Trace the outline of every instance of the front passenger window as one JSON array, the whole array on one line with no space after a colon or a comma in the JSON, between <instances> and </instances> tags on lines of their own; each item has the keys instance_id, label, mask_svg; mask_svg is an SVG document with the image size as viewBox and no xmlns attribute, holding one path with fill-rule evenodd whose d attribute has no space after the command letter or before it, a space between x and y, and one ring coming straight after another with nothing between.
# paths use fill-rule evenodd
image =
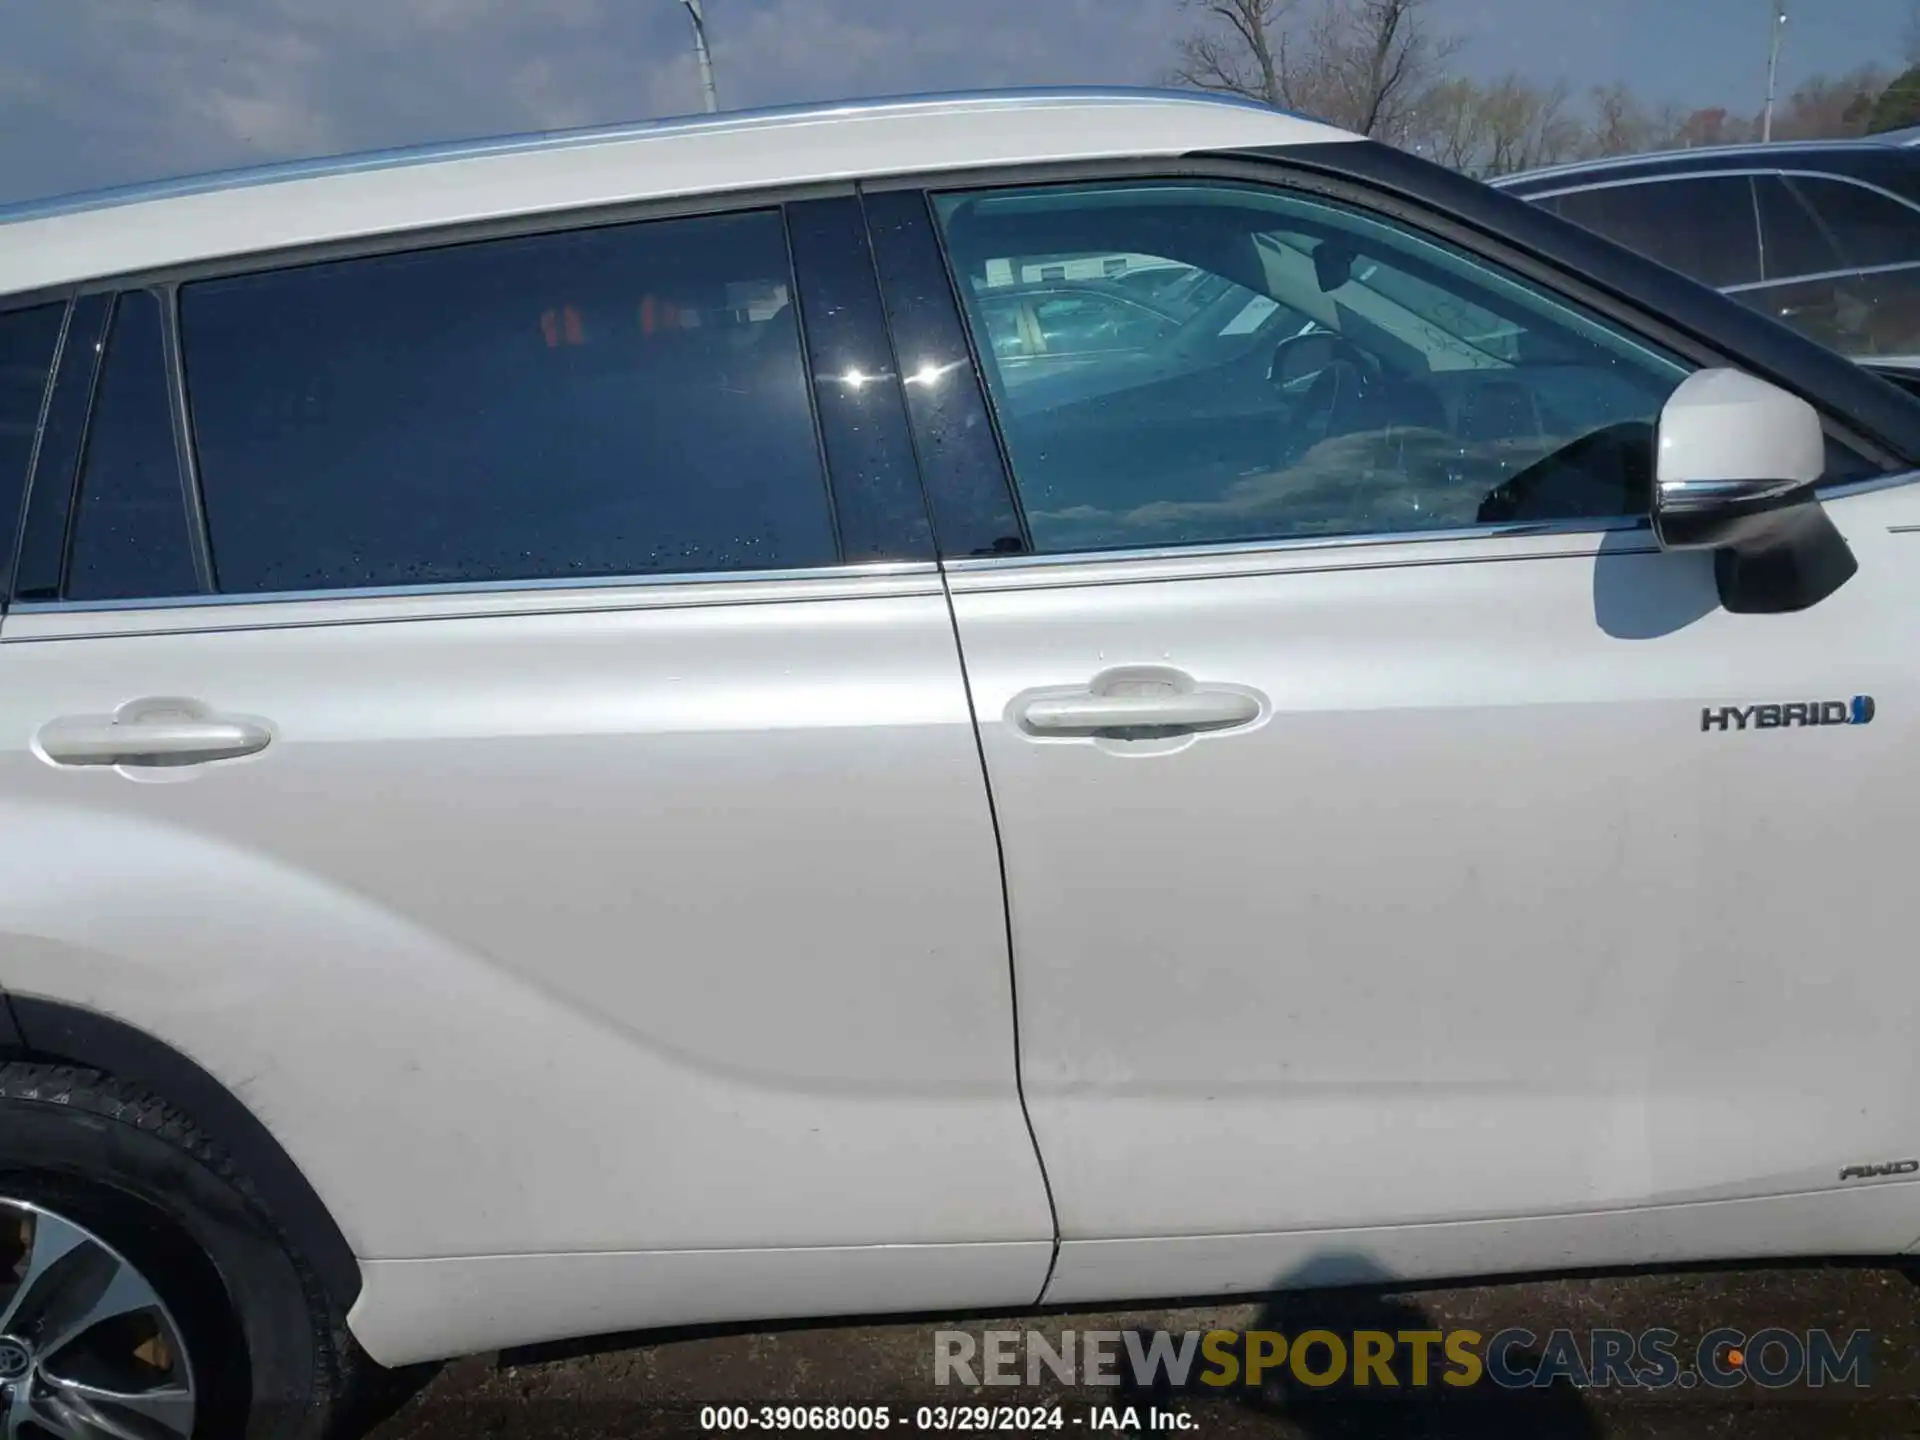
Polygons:
<instances>
[{"instance_id":1,"label":"front passenger window","mask_svg":"<svg viewBox=\"0 0 1920 1440\"><path fill-rule=\"evenodd\" d=\"M937 205L1035 546L1040 553L1451 529L1506 522L1596 520L1645 513L1649 503L1657 415L1688 368L1507 273L1424 236L1322 199L1231 183L1152 182L944 195ZM1130 274L1198 277L1195 303L1176 306L1146 298L1154 323L1108 323ZM1085 326L1057 348L1041 315L1068 295Z\"/></svg>"}]
</instances>

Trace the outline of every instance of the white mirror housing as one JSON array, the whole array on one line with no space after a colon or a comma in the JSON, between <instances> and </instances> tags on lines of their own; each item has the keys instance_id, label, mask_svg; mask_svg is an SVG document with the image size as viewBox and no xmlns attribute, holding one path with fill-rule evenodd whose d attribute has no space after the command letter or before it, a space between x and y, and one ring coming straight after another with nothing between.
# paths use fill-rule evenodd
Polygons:
<instances>
[{"instance_id":1,"label":"white mirror housing","mask_svg":"<svg viewBox=\"0 0 1920 1440\"><path fill-rule=\"evenodd\" d=\"M1825 470L1827 442L1820 416L1809 403L1767 382L1737 370L1718 368L1696 372L1677 388L1664 407L1659 424L1652 504L1652 528L1663 550L1712 550L1723 605L1738 613L1768 613L1803 609L1830 594L1855 573L1858 563L1820 505L1816 489Z\"/></svg>"}]
</instances>

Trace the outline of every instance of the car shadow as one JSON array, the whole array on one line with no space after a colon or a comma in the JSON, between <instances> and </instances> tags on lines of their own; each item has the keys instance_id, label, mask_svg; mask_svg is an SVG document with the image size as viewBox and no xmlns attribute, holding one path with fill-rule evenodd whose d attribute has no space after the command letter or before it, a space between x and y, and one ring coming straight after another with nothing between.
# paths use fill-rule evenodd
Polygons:
<instances>
[{"instance_id":1,"label":"car shadow","mask_svg":"<svg viewBox=\"0 0 1920 1440\"><path fill-rule=\"evenodd\" d=\"M1605 536L1593 565L1593 605L1596 624L1612 638L1631 640L1653 639L1673 634L1719 609L1721 604L1711 551L1660 552L1648 530L1613 531Z\"/></svg>"},{"instance_id":2,"label":"car shadow","mask_svg":"<svg viewBox=\"0 0 1920 1440\"><path fill-rule=\"evenodd\" d=\"M1448 1359L1441 1339L1430 1341L1427 1385L1415 1385L1409 1349L1399 1336L1421 1332L1433 1337L1448 1329L1409 1295L1392 1293L1390 1277L1365 1256L1327 1251L1280 1277L1255 1319L1229 1350L1246 1376L1246 1332L1269 1331L1285 1336L1289 1345L1310 1331L1326 1331L1351 1348L1356 1332L1380 1332L1396 1340L1389 1367L1398 1384L1355 1386L1350 1362L1335 1384L1302 1385L1291 1366L1269 1368L1256 1388L1243 1384L1216 1388L1199 1382L1200 1367L1191 1370L1184 1385L1173 1384L1162 1367L1151 1385L1138 1385L1123 1366L1122 1403L1165 1410L1191 1401L1222 1403L1265 1414L1311 1440L1483 1440L1487 1437L1524 1436L1531 1440L1599 1440L1603 1429L1581 1392L1563 1378L1518 1388L1501 1387L1484 1375L1475 1384L1446 1383L1447 1373L1465 1374ZM1502 1352L1511 1371L1531 1374L1539 1367L1540 1352L1516 1346ZM1311 1349L1314 1373L1327 1371L1330 1352L1318 1341ZM1482 1334L1479 1355L1491 1335Z\"/></svg>"}]
</instances>

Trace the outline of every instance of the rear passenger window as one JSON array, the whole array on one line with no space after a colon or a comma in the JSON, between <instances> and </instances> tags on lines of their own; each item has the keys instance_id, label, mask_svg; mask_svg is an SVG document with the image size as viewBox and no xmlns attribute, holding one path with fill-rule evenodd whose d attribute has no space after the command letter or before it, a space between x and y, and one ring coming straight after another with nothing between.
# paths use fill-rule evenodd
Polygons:
<instances>
[{"instance_id":1,"label":"rear passenger window","mask_svg":"<svg viewBox=\"0 0 1920 1440\"><path fill-rule=\"evenodd\" d=\"M1760 280L1758 229L1750 180L1744 176L1714 176L1606 186L1558 195L1558 214L1715 288L1750 283Z\"/></svg>"},{"instance_id":2,"label":"rear passenger window","mask_svg":"<svg viewBox=\"0 0 1920 1440\"><path fill-rule=\"evenodd\" d=\"M152 292L131 291L118 298L87 436L64 593L73 600L155 598L196 593L201 589L192 561L183 488L172 427L159 302Z\"/></svg>"},{"instance_id":3,"label":"rear passenger window","mask_svg":"<svg viewBox=\"0 0 1920 1440\"><path fill-rule=\"evenodd\" d=\"M358 259L187 285L181 295L185 366L217 584L227 593L801 567L835 563L838 553L794 308L784 225L776 210L635 224Z\"/></svg>"},{"instance_id":4,"label":"rear passenger window","mask_svg":"<svg viewBox=\"0 0 1920 1440\"><path fill-rule=\"evenodd\" d=\"M50 369L60 333L65 307L59 303L0 313L0 573L10 565L23 487L44 402Z\"/></svg>"}]
</instances>

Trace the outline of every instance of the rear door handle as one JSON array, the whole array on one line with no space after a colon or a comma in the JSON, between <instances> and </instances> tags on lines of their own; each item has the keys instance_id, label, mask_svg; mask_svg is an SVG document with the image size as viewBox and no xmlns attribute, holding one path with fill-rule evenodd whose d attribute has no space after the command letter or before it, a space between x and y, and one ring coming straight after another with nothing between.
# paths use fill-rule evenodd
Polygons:
<instances>
[{"instance_id":1,"label":"rear door handle","mask_svg":"<svg viewBox=\"0 0 1920 1440\"><path fill-rule=\"evenodd\" d=\"M52 763L64 766L174 766L196 764L254 754L269 745L272 733L265 724L247 719L210 715L193 702L135 701L113 715L66 716L43 725L36 738L40 752Z\"/></svg>"},{"instance_id":2,"label":"rear door handle","mask_svg":"<svg viewBox=\"0 0 1920 1440\"><path fill-rule=\"evenodd\" d=\"M1020 708L1019 721L1033 733L1051 736L1081 736L1146 729L1165 734L1224 729L1248 724L1258 718L1261 708L1257 697L1232 690L1196 689L1143 694L1135 693L1056 695L1032 698Z\"/></svg>"}]
</instances>

